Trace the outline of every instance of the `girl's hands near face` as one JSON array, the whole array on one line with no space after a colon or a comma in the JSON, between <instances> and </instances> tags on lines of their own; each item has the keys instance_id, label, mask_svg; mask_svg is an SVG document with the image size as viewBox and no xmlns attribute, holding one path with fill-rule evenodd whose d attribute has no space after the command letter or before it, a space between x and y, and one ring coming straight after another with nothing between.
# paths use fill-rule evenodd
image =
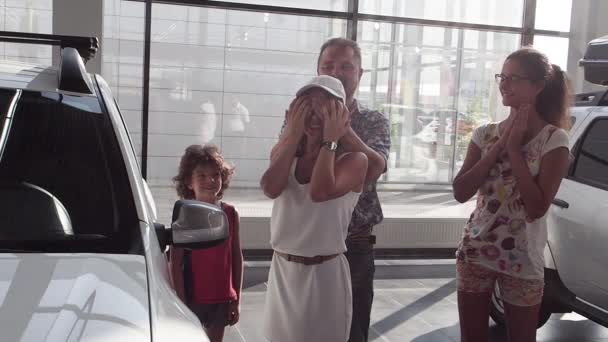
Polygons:
<instances>
[{"instance_id":1,"label":"girl's hands near face","mask_svg":"<svg viewBox=\"0 0 608 342\"><path fill-rule=\"evenodd\" d=\"M507 143L509 139L510 134L512 130L513 125L515 121L515 117L517 115L516 112L514 117L511 117L505 121L503 130L500 134L500 137L497 143L498 144L500 153L505 152L506 152Z\"/></svg>"},{"instance_id":2,"label":"girl's hands near face","mask_svg":"<svg viewBox=\"0 0 608 342\"><path fill-rule=\"evenodd\" d=\"M528 117L531 110L531 104L525 104L520 106L514 119L508 137L506 148L509 153L513 152L517 152L521 151L523 144L528 122Z\"/></svg>"}]
</instances>

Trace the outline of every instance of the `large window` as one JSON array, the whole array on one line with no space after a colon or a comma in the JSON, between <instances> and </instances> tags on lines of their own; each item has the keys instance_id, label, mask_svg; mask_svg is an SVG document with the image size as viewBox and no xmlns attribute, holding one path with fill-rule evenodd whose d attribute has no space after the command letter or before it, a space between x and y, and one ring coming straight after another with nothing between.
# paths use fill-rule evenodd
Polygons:
<instances>
[{"instance_id":1,"label":"large window","mask_svg":"<svg viewBox=\"0 0 608 342\"><path fill-rule=\"evenodd\" d=\"M52 33L53 0L0 0L0 30L5 31L36 33ZM5 59L44 65L52 65L52 47L48 46L27 44L5 43L0 43L0 59Z\"/></svg>"},{"instance_id":2,"label":"large window","mask_svg":"<svg viewBox=\"0 0 608 342\"><path fill-rule=\"evenodd\" d=\"M500 97L493 75L501 70L503 59L519 46L519 35L515 34L466 30L427 26L364 22L360 26L358 39L363 49L363 66L366 70L359 89L359 99L369 107L383 111L390 120L392 143L388 171L382 179L386 182L409 183L448 183L462 164L472 130L480 124L506 117L506 109L501 106Z\"/></svg>"},{"instance_id":3,"label":"large window","mask_svg":"<svg viewBox=\"0 0 608 342\"><path fill-rule=\"evenodd\" d=\"M118 102L132 139L137 156L141 159L142 147L142 108L143 74L144 21L145 11L143 3L123 0L104 0L104 20L102 48L102 73L105 79L111 87L114 95Z\"/></svg>"},{"instance_id":4,"label":"large window","mask_svg":"<svg viewBox=\"0 0 608 342\"><path fill-rule=\"evenodd\" d=\"M504 119L507 113L493 78L501 69L505 56L533 38L536 47L547 53L551 61L567 69L572 0L536 0L535 21L529 22L524 0L359 0L356 12L350 0L313 1L243 0L230 1L229 8L190 6L172 0L151 4L149 83L143 84L145 35L145 3L126 0L105 0L103 72L117 97L139 154L143 139L147 140L146 160L147 180L153 188L168 188L185 147L191 144L216 143L237 169L233 186L257 187L259 179L268 162L269 151L277 139L286 109L298 88L317 72L315 66L320 46L327 38L339 36L356 38L362 49L363 75L357 96L362 104L382 112L390 121L392 142L387 173L380 178L381 183L449 184L462 165L473 129L483 123ZM143 88L149 89L148 112L142 114ZM141 127L147 116L147 127Z\"/></svg>"},{"instance_id":5,"label":"large window","mask_svg":"<svg viewBox=\"0 0 608 342\"><path fill-rule=\"evenodd\" d=\"M300 8L321 10L342 11L346 11L348 4L349 0L310 0L306 1L296 0L258 0L254 1L248 0L233 0L230 2L249 4L254 3L260 5L274 6L285 7Z\"/></svg>"},{"instance_id":6,"label":"large window","mask_svg":"<svg viewBox=\"0 0 608 342\"><path fill-rule=\"evenodd\" d=\"M565 31L566 32L570 31L572 2L574 0L536 0L535 28L545 30ZM576 1L583 2L581 0Z\"/></svg>"},{"instance_id":7,"label":"large window","mask_svg":"<svg viewBox=\"0 0 608 342\"><path fill-rule=\"evenodd\" d=\"M268 162L269 152L276 140L282 124L285 111L298 88L316 73L316 60L320 46L328 37L345 35L346 22L340 20L254 12L249 12L158 4L152 6L152 42L151 47L148 176L148 182L153 186L168 186L176 173L180 157L187 145L211 143L218 145L228 160L237 167L233 185L256 187Z\"/></svg>"},{"instance_id":8,"label":"large window","mask_svg":"<svg viewBox=\"0 0 608 342\"><path fill-rule=\"evenodd\" d=\"M534 39L534 47L545 53L548 57L551 63L559 65L563 70L568 70L568 57L569 39L567 38L548 36L537 35Z\"/></svg>"},{"instance_id":9,"label":"large window","mask_svg":"<svg viewBox=\"0 0 608 342\"><path fill-rule=\"evenodd\" d=\"M523 0L512 0L508 1L500 0L384 0L359 0L359 12L367 14L372 14L403 17L432 20L451 21L466 23L486 24L517 27L521 26L521 22L523 9Z\"/></svg>"}]
</instances>

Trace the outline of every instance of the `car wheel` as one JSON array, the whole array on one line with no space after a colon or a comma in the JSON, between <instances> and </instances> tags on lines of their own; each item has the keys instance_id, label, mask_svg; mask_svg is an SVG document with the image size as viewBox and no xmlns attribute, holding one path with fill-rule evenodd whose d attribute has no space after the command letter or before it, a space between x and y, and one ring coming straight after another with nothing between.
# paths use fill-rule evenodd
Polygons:
<instances>
[{"instance_id":1,"label":"car wheel","mask_svg":"<svg viewBox=\"0 0 608 342\"><path fill-rule=\"evenodd\" d=\"M496 283L491 299L490 315L492 319L497 325L504 326L506 321L505 317L504 308L504 304L501 298L500 291L498 286ZM551 311L547 309L547 306L542 303L539 312L539 316L538 320L537 327L538 328L542 327L549 319L551 315Z\"/></svg>"}]
</instances>

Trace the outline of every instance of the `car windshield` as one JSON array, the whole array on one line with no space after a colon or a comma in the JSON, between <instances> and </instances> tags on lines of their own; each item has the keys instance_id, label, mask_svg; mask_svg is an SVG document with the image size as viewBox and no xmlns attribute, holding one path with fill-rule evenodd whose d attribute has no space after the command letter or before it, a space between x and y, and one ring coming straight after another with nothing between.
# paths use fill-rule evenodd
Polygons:
<instances>
[{"instance_id":1,"label":"car windshield","mask_svg":"<svg viewBox=\"0 0 608 342\"><path fill-rule=\"evenodd\" d=\"M138 232L138 221L124 162L109 117L103 110L97 98L89 96L79 96L48 92L19 91L0 89L0 210L0 250L55 252L76 252L125 253L134 252L141 241Z\"/></svg>"}]
</instances>

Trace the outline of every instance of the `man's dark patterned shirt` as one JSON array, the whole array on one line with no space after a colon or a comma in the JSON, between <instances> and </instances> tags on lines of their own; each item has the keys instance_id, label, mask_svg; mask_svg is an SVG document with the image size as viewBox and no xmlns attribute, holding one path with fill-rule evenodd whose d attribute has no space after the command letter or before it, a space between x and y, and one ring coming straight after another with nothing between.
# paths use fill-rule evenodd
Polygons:
<instances>
[{"instance_id":1,"label":"man's dark patterned shirt","mask_svg":"<svg viewBox=\"0 0 608 342\"><path fill-rule=\"evenodd\" d=\"M377 111L370 110L364 107L357 101L355 109L352 113L351 120L351 126L353 130L366 145L382 155L387 164L390 147L390 128L388 119L381 113ZM364 187L363 191L355 208L353 214L349 228L349 237L355 237L370 235L372 227L383 220L383 214L376 188L377 182L375 181Z\"/></svg>"}]
</instances>

